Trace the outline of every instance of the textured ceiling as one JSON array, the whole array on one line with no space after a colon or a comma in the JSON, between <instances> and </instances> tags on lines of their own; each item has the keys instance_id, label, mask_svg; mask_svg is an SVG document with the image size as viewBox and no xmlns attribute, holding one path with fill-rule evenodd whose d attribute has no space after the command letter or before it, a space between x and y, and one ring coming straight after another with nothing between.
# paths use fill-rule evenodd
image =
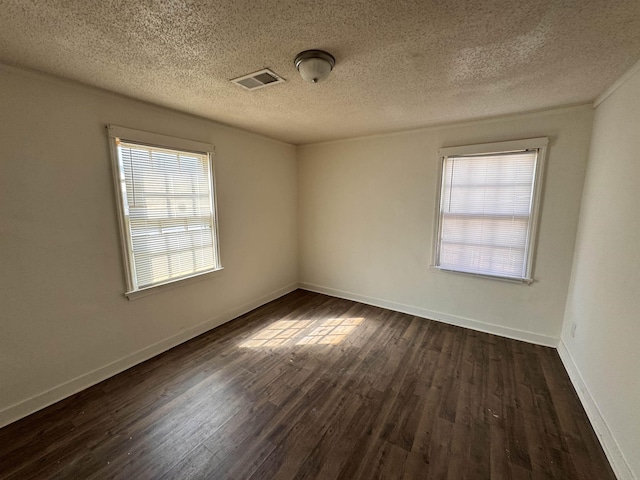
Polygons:
<instances>
[{"instance_id":1,"label":"textured ceiling","mask_svg":"<svg viewBox=\"0 0 640 480\"><path fill-rule=\"evenodd\" d=\"M636 0L386 0L220 0L216 1L70 0L0 0L0 61L38 70L229 124L295 144L301 144L592 101L640 57L640 1ZM315 85L304 83L292 63L297 52L313 48L324 49L336 56L337 64L328 81ZM286 83L248 92L228 80L267 67L286 79Z\"/></svg>"}]
</instances>

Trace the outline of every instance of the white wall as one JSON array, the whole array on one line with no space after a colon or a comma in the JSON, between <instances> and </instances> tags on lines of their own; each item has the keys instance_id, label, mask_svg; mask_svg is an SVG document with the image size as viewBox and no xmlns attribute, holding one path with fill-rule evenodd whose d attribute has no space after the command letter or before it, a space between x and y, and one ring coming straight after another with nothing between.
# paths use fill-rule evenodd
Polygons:
<instances>
[{"instance_id":1,"label":"white wall","mask_svg":"<svg viewBox=\"0 0 640 480\"><path fill-rule=\"evenodd\" d=\"M585 185L570 288L568 295L560 352L616 471L621 479L640 478L640 68L636 68L636 73L596 108L589 164ZM571 334L571 325L575 323L575 338Z\"/></svg>"},{"instance_id":2,"label":"white wall","mask_svg":"<svg viewBox=\"0 0 640 480\"><path fill-rule=\"evenodd\" d=\"M560 335L568 286L593 114L590 105L479 122L299 147L300 277L303 287L512 337L555 346ZM438 149L442 147L537 137L550 137L535 275L537 282L529 286L430 270L437 182Z\"/></svg>"},{"instance_id":3,"label":"white wall","mask_svg":"<svg viewBox=\"0 0 640 480\"><path fill-rule=\"evenodd\" d=\"M297 277L297 168L295 147L207 121L99 91L7 67L0 67L0 351L0 426L94 383L296 287ZM106 128L109 123L215 144L221 252L224 270L220 275L129 302L124 296L125 287Z\"/></svg>"},{"instance_id":4,"label":"white wall","mask_svg":"<svg viewBox=\"0 0 640 480\"><path fill-rule=\"evenodd\" d=\"M570 287L569 280L593 117L591 107L577 107L444 127L300 147L296 148L208 121L21 70L0 66L0 309L0 425L34 411L295 288L299 278L309 288L517 338L555 345L565 318L560 351L620 478L640 478L640 348L639 296L640 272L640 135L640 73L634 76L596 109L593 139ZM132 301L126 300L105 124L116 124L215 144L222 258L225 269L223 274ZM527 286L443 273L429 269L437 182L437 151L439 147L536 137L550 136L535 285ZM575 338L571 336L571 324L577 325Z\"/></svg>"}]
</instances>

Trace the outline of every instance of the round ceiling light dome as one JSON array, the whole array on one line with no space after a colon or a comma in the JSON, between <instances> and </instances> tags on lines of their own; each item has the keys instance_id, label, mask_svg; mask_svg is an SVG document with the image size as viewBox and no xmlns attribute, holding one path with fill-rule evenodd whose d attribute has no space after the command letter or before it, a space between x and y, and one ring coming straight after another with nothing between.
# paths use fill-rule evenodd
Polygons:
<instances>
[{"instance_id":1,"label":"round ceiling light dome","mask_svg":"<svg viewBox=\"0 0 640 480\"><path fill-rule=\"evenodd\" d=\"M321 50L308 50L298 54L295 59L294 63L302 78L306 81L312 83L319 83L327 78L335 65L335 58L330 54Z\"/></svg>"}]
</instances>

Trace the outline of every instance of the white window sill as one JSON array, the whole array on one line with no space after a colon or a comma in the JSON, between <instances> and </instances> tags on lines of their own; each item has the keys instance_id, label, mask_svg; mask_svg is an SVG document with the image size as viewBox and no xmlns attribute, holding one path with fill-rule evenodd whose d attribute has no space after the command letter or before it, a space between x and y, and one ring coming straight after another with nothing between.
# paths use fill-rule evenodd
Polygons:
<instances>
[{"instance_id":1,"label":"white window sill","mask_svg":"<svg viewBox=\"0 0 640 480\"><path fill-rule=\"evenodd\" d=\"M500 276L469 272L448 269L433 265L431 265L430 269L440 273L449 273L453 274L473 277L499 281L509 283L526 285L530 285L535 282L535 279L504 277Z\"/></svg>"},{"instance_id":2,"label":"white window sill","mask_svg":"<svg viewBox=\"0 0 640 480\"><path fill-rule=\"evenodd\" d=\"M223 272L223 266L214 270L198 273L188 277L184 277L159 284L125 293L124 295L130 300L132 300L154 294L185 285L210 278Z\"/></svg>"}]
</instances>

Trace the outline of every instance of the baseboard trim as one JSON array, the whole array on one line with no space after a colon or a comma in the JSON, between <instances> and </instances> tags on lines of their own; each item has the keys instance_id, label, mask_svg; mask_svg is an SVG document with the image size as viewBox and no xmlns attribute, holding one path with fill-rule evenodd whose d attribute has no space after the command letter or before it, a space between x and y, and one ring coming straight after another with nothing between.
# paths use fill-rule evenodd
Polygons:
<instances>
[{"instance_id":1,"label":"baseboard trim","mask_svg":"<svg viewBox=\"0 0 640 480\"><path fill-rule=\"evenodd\" d=\"M586 384L569 350L564 342L561 339L558 348L558 352L562 362L585 410L593 428L608 459L616 476L620 480L638 480L634 475L619 446L609 428Z\"/></svg>"},{"instance_id":2,"label":"baseboard trim","mask_svg":"<svg viewBox=\"0 0 640 480\"><path fill-rule=\"evenodd\" d=\"M419 307L398 303L355 293L307 283L300 283L300 288L306 290L346 299L379 307L393 310L445 323L521 341L556 348L558 344L558 338L538 334L531 332L500 326L464 317L429 310Z\"/></svg>"},{"instance_id":3,"label":"baseboard trim","mask_svg":"<svg viewBox=\"0 0 640 480\"><path fill-rule=\"evenodd\" d=\"M0 411L0 428L53 404L149 359L231 320L297 289L299 284L296 282L269 293L251 301L229 310L213 318L145 348L75 378L34 396L10 406Z\"/></svg>"}]
</instances>

